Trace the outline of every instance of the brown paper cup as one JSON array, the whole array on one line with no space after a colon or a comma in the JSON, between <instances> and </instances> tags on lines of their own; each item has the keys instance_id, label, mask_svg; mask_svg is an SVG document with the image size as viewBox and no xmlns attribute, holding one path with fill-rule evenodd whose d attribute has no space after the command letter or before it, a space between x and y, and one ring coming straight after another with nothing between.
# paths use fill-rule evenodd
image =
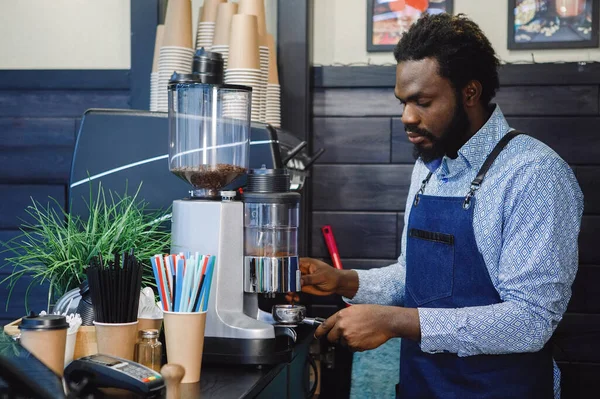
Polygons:
<instances>
[{"instance_id":1,"label":"brown paper cup","mask_svg":"<svg viewBox=\"0 0 600 399\"><path fill-rule=\"evenodd\" d=\"M185 370L185 374L181 383L195 383L200 381L201 367L204 342L204 334L206 318L206 312L172 312L164 311L164 320L165 336L167 356L168 363L182 365Z\"/></svg>"},{"instance_id":2,"label":"brown paper cup","mask_svg":"<svg viewBox=\"0 0 600 399\"><path fill-rule=\"evenodd\" d=\"M82 357L93 355L98 353L96 334L96 328L93 326L80 326L77 333L77 337L75 347L73 358L76 360Z\"/></svg>"},{"instance_id":3,"label":"brown paper cup","mask_svg":"<svg viewBox=\"0 0 600 399\"><path fill-rule=\"evenodd\" d=\"M227 0L205 0L203 6L200 22L216 22L217 16L217 11L219 4L227 2Z\"/></svg>"},{"instance_id":4,"label":"brown paper cup","mask_svg":"<svg viewBox=\"0 0 600 399\"><path fill-rule=\"evenodd\" d=\"M160 331L161 327L162 327L163 319L138 318L138 332L143 330L154 329Z\"/></svg>"},{"instance_id":5,"label":"brown paper cup","mask_svg":"<svg viewBox=\"0 0 600 399\"><path fill-rule=\"evenodd\" d=\"M192 48L192 25L191 2L190 0L168 0L162 46L177 46L181 47Z\"/></svg>"},{"instance_id":6,"label":"brown paper cup","mask_svg":"<svg viewBox=\"0 0 600 399\"><path fill-rule=\"evenodd\" d=\"M67 335L67 329L66 329L48 330L21 330L21 335L20 342L22 346L30 352L44 364L61 377L63 375L64 367L65 351Z\"/></svg>"},{"instance_id":7,"label":"brown paper cup","mask_svg":"<svg viewBox=\"0 0 600 399\"><path fill-rule=\"evenodd\" d=\"M138 328L138 321L127 323L101 323L94 321L94 325L96 328L96 333L98 353L110 355L123 358L129 360L134 360L134 351L137 338Z\"/></svg>"},{"instance_id":8,"label":"brown paper cup","mask_svg":"<svg viewBox=\"0 0 600 399\"><path fill-rule=\"evenodd\" d=\"M159 59L160 49L162 46L164 31L164 25L158 25L156 30L155 43L153 61L152 68L152 72L158 72L158 63Z\"/></svg>"},{"instance_id":9,"label":"brown paper cup","mask_svg":"<svg viewBox=\"0 0 600 399\"><path fill-rule=\"evenodd\" d=\"M274 38L270 33L266 35L269 52L269 69L268 84L279 84L279 80L277 66L277 59L276 46Z\"/></svg>"},{"instance_id":10,"label":"brown paper cup","mask_svg":"<svg viewBox=\"0 0 600 399\"><path fill-rule=\"evenodd\" d=\"M232 17L231 24L231 28L229 46L229 53L228 68L233 69L243 68L256 69L260 69L260 62L258 42L257 19L255 15L237 14Z\"/></svg>"},{"instance_id":11,"label":"brown paper cup","mask_svg":"<svg viewBox=\"0 0 600 399\"><path fill-rule=\"evenodd\" d=\"M229 45L230 30L232 17L237 13L238 5L235 3L222 3L218 5L216 22L214 38L213 45Z\"/></svg>"},{"instance_id":12,"label":"brown paper cup","mask_svg":"<svg viewBox=\"0 0 600 399\"><path fill-rule=\"evenodd\" d=\"M239 0L238 13L241 14L246 14L253 15L257 16L258 32L259 36L265 35L267 33L266 28L266 23L264 1L262 0Z\"/></svg>"}]
</instances>

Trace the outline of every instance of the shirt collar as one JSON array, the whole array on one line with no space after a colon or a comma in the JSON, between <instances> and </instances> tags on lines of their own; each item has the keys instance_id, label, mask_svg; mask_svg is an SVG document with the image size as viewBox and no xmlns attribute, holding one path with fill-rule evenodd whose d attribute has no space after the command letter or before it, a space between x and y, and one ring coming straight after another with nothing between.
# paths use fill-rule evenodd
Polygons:
<instances>
[{"instance_id":1,"label":"shirt collar","mask_svg":"<svg viewBox=\"0 0 600 399\"><path fill-rule=\"evenodd\" d=\"M500 140L510 129L508 124L499 106L495 105L494 110L485 124L459 149L457 158L453 159L445 156L424 165L433 173L439 173L441 178L449 178L459 173L463 170L469 167L479 170L495 146Z\"/></svg>"},{"instance_id":2,"label":"shirt collar","mask_svg":"<svg viewBox=\"0 0 600 399\"><path fill-rule=\"evenodd\" d=\"M459 157L456 159L463 157L471 167L479 170L493 149L503 136L507 134L510 129L509 125L502 112L499 105L495 105L494 111L488 120L458 151Z\"/></svg>"}]
</instances>

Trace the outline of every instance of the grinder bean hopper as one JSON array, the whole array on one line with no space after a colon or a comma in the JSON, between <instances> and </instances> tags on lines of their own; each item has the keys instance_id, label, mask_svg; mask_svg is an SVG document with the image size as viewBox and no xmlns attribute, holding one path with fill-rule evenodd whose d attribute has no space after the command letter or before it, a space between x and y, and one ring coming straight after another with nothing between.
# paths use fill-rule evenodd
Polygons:
<instances>
[{"instance_id":1,"label":"grinder bean hopper","mask_svg":"<svg viewBox=\"0 0 600 399\"><path fill-rule=\"evenodd\" d=\"M203 361L217 363L266 364L287 361L291 351L290 340L269 322L269 315L258 308L258 295L300 291L298 261L298 239L300 194L290 192L290 178L286 169L249 169L249 146L251 91L249 87L202 83L195 75L174 75L169 86L169 170L190 184L190 197L172 202L172 253L186 252L216 255L216 260L207 315ZM245 184L242 197L239 190Z\"/></svg>"}]
</instances>

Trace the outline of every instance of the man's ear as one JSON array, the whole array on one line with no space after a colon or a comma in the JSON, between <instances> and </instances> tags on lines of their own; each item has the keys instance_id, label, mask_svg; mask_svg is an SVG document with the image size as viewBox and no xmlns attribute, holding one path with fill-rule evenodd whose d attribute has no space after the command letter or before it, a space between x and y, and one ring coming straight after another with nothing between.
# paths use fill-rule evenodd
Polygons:
<instances>
[{"instance_id":1,"label":"man's ear","mask_svg":"<svg viewBox=\"0 0 600 399\"><path fill-rule=\"evenodd\" d=\"M471 80L473 81L468 82L463 89L462 92L463 103L465 107L471 107L475 106L479 104L482 93L482 86L480 82L476 80Z\"/></svg>"}]
</instances>

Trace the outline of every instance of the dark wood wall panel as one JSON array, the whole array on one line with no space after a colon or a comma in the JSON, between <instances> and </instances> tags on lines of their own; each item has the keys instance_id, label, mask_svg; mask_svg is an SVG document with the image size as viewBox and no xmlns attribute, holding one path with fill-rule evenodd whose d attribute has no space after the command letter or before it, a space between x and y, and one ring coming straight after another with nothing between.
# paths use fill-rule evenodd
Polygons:
<instances>
[{"instance_id":1,"label":"dark wood wall panel","mask_svg":"<svg viewBox=\"0 0 600 399\"><path fill-rule=\"evenodd\" d=\"M321 212L315 211L312 215L312 241L311 256L322 258L329 256L327 249L322 237L321 226L326 225L331 225L334 232L339 252L341 257L358 258L391 259L397 256L397 213L335 212Z\"/></svg>"},{"instance_id":2,"label":"dark wood wall panel","mask_svg":"<svg viewBox=\"0 0 600 399\"><path fill-rule=\"evenodd\" d=\"M600 264L600 251L598 251L598 232L600 232L600 216L588 216L584 214L581 224L581 229L579 237L579 260L580 264Z\"/></svg>"},{"instance_id":3,"label":"dark wood wall panel","mask_svg":"<svg viewBox=\"0 0 600 399\"><path fill-rule=\"evenodd\" d=\"M561 384L562 388L561 395L562 399L583 399L594 398L596 393L600 392L600 378L597 377L600 375L600 364L592 363L582 363L556 362L561 370Z\"/></svg>"},{"instance_id":4,"label":"dark wood wall panel","mask_svg":"<svg viewBox=\"0 0 600 399\"><path fill-rule=\"evenodd\" d=\"M74 145L75 138L75 118L0 118L0 148L9 147L24 147L39 146L68 147Z\"/></svg>"},{"instance_id":5,"label":"dark wood wall panel","mask_svg":"<svg viewBox=\"0 0 600 399\"><path fill-rule=\"evenodd\" d=\"M317 162L322 163L343 163L347 164L362 163L387 163L390 159L390 118L327 118L315 117L313 121L313 138L314 148L326 148L327 150Z\"/></svg>"},{"instance_id":6,"label":"dark wood wall panel","mask_svg":"<svg viewBox=\"0 0 600 399\"><path fill-rule=\"evenodd\" d=\"M91 91L79 91L51 90L33 91L21 90L17 91L7 90L0 92L0 117L80 117L88 108L129 108L129 91L115 90Z\"/></svg>"},{"instance_id":7,"label":"dark wood wall panel","mask_svg":"<svg viewBox=\"0 0 600 399\"><path fill-rule=\"evenodd\" d=\"M600 327L600 315L580 314L566 314L557 328L553 338L554 356L557 361L578 362L594 362L600 359Z\"/></svg>"},{"instance_id":8,"label":"dark wood wall panel","mask_svg":"<svg viewBox=\"0 0 600 399\"><path fill-rule=\"evenodd\" d=\"M0 182L5 183L17 183L21 182L45 184L51 183L64 184L68 181L73 153L73 146L62 147L36 146L34 147L10 148L0 149Z\"/></svg>"},{"instance_id":9,"label":"dark wood wall panel","mask_svg":"<svg viewBox=\"0 0 600 399\"><path fill-rule=\"evenodd\" d=\"M576 176L584 196L584 214L600 214L600 167L592 166L577 166L575 169Z\"/></svg>"},{"instance_id":10,"label":"dark wood wall panel","mask_svg":"<svg viewBox=\"0 0 600 399\"><path fill-rule=\"evenodd\" d=\"M27 290L33 279L29 276L25 276L17 282L11 293L6 281L0 284L0 325L3 325L19 317L26 315L25 296ZM12 274L12 268L7 266L5 259L14 255L11 252L5 251L4 243L20 235L20 231L12 230L0 230L0 282ZM37 283L31 286L28 296L28 302L29 308L38 312L46 309L48 285L39 286ZM6 309L7 300L9 305ZM9 295L12 295L9 301Z\"/></svg>"},{"instance_id":11,"label":"dark wood wall panel","mask_svg":"<svg viewBox=\"0 0 600 399\"><path fill-rule=\"evenodd\" d=\"M401 115L403 108L398 100L394 96L394 92L392 88L384 88L370 89L366 88L361 90L351 89L315 89L313 93L313 116L320 116L374 117L379 116L396 116Z\"/></svg>"},{"instance_id":12,"label":"dark wood wall panel","mask_svg":"<svg viewBox=\"0 0 600 399\"><path fill-rule=\"evenodd\" d=\"M66 186L68 182L74 145L81 118L86 109L93 108L129 108L130 94L128 86L116 85L106 88L96 88L83 84L84 91L74 86L56 89L23 86L18 89L0 89L0 243L19 234L18 228L23 224L22 219L29 220L25 210L31 203L31 197L45 205L49 202L48 195L58 200L57 209L65 205ZM4 309L8 291L6 284L0 284L0 323L4 324L25 314L24 298L31 279L28 275L18 282L13 291L13 297L6 313ZM47 294L47 287L34 286L28 294L30 308L38 312L46 308ZM0 269L0 280L9 275L10 269ZM5 258L9 253L0 253L0 266L5 265ZM0 81L0 88L10 87L10 82Z\"/></svg>"},{"instance_id":13,"label":"dark wood wall panel","mask_svg":"<svg viewBox=\"0 0 600 399\"><path fill-rule=\"evenodd\" d=\"M49 284L45 283L41 285L37 283L32 284L32 277L27 275L20 278L11 291L8 287L6 282L0 285L0 324L1 326L28 314L28 310L32 310L38 313L42 310L47 310L47 297ZM5 278L1 273L0 275L0 282Z\"/></svg>"},{"instance_id":14,"label":"dark wood wall panel","mask_svg":"<svg viewBox=\"0 0 600 399\"><path fill-rule=\"evenodd\" d=\"M600 148L600 131L597 126L600 126L600 118L596 117L546 117L542 118L526 117L509 117L507 119L511 127L522 131L540 140L549 146L554 150L566 161L571 164L584 165L598 165L600 161L598 154L598 148Z\"/></svg>"},{"instance_id":15,"label":"dark wood wall panel","mask_svg":"<svg viewBox=\"0 0 600 399\"><path fill-rule=\"evenodd\" d=\"M65 184L57 185L12 185L0 184L0 192L6 194L0 203L0 229L6 230L11 229L17 229L22 225L23 221L30 222L33 220L26 211L29 206L33 205L32 199L36 201L44 207L50 205L58 211L65 208L66 200Z\"/></svg>"},{"instance_id":16,"label":"dark wood wall panel","mask_svg":"<svg viewBox=\"0 0 600 399\"><path fill-rule=\"evenodd\" d=\"M597 86L584 86L515 86L501 87L493 101L500 104L505 115L525 116L530 115L549 116L566 115L598 115L598 96L599 92Z\"/></svg>"},{"instance_id":17,"label":"dark wood wall panel","mask_svg":"<svg viewBox=\"0 0 600 399\"><path fill-rule=\"evenodd\" d=\"M596 265L580 265L572 289L572 295L567 312L576 313L593 313L600 314L600 283L600 266Z\"/></svg>"},{"instance_id":18,"label":"dark wood wall panel","mask_svg":"<svg viewBox=\"0 0 600 399\"><path fill-rule=\"evenodd\" d=\"M313 186L314 190L313 205L313 210L357 210L380 211L396 211L405 207L405 201L409 190L412 165L316 165L313 170Z\"/></svg>"}]
</instances>

